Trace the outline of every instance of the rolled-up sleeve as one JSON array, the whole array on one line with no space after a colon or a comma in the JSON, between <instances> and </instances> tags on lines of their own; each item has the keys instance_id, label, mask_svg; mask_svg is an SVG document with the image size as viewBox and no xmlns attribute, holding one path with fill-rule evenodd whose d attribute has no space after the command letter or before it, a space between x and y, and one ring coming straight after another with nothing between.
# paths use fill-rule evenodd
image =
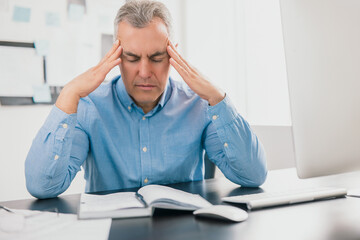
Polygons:
<instances>
[{"instance_id":1,"label":"rolled-up sleeve","mask_svg":"<svg viewBox=\"0 0 360 240\"><path fill-rule=\"evenodd\" d=\"M67 114L55 106L54 106L51 111L44 124L37 134L33 142L25 162L25 168L26 186L31 195L38 198L47 198L56 197L67 189L87 156L89 148L89 143L88 136L77 121L77 114Z\"/></svg>"},{"instance_id":2,"label":"rolled-up sleeve","mask_svg":"<svg viewBox=\"0 0 360 240\"><path fill-rule=\"evenodd\" d=\"M264 149L261 143L250 127L248 123L236 110L227 95L221 102L214 106L209 106L207 114L211 121L205 131L205 148L210 160L214 162L228 179L235 183L248 187L257 187L264 183L267 175L266 160Z\"/></svg>"}]
</instances>

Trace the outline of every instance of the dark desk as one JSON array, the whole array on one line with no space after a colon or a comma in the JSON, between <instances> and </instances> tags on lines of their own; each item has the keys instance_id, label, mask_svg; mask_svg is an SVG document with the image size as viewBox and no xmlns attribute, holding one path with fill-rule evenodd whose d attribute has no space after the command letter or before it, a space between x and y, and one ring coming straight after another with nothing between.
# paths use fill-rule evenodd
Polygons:
<instances>
[{"instance_id":1,"label":"dark desk","mask_svg":"<svg viewBox=\"0 0 360 240\"><path fill-rule=\"evenodd\" d=\"M327 239L360 239L360 198L348 197L321 201L259 210L249 212L249 217L247 221L240 223L233 223L197 218L188 212L180 212L157 210L152 218L141 218L113 220L110 232L109 239L207 239L302 239L314 239L318 240ZM295 169L271 171L266 182L261 188L241 188L224 178L213 179L204 181L169 185L175 188L194 193L198 193L214 204L221 203L220 198L226 196L268 191L307 187L332 186L352 188L360 188L360 172L349 173L340 175L302 180L297 179ZM12 208L39 210L57 207L62 213L77 213L78 204L80 195L76 194L45 200L37 200L33 199L3 202L0 204Z\"/></svg>"}]
</instances>

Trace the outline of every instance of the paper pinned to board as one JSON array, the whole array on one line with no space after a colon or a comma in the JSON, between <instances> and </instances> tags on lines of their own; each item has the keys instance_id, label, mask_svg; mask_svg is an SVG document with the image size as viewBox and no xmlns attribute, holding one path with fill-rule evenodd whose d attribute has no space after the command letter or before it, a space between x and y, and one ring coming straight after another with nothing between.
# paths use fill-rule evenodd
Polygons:
<instances>
[{"instance_id":1,"label":"paper pinned to board","mask_svg":"<svg viewBox=\"0 0 360 240\"><path fill-rule=\"evenodd\" d=\"M35 40L34 44L36 52L39 56L44 56L48 55L50 46L50 41L48 40L43 39L39 40Z\"/></svg>"},{"instance_id":2,"label":"paper pinned to board","mask_svg":"<svg viewBox=\"0 0 360 240\"><path fill-rule=\"evenodd\" d=\"M34 103L50 103L52 99L51 100L51 95L49 86L47 84L44 84L40 85L33 85L33 93L34 91L33 99Z\"/></svg>"},{"instance_id":3,"label":"paper pinned to board","mask_svg":"<svg viewBox=\"0 0 360 240\"><path fill-rule=\"evenodd\" d=\"M10 212L0 208L0 240L7 239L7 240L28 239L37 239L41 240L56 239L84 239L89 240L108 239L111 225L111 219L87 220L78 220L76 214L66 214L50 212L25 210L9 209L12 211Z\"/></svg>"}]
</instances>

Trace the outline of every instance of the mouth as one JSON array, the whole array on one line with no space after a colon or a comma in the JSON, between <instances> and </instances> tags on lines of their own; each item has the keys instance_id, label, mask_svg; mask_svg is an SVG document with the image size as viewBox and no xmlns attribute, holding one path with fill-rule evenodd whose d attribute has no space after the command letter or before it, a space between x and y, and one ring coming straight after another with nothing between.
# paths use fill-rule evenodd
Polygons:
<instances>
[{"instance_id":1,"label":"mouth","mask_svg":"<svg viewBox=\"0 0 360 240\"><path fill-rule=\"evenodd\" d=\"M157 86L154 85L148 84L136 84L135 86L140 89L143 90L148 91L153 89Z\"/></svg>"}]
</instances>

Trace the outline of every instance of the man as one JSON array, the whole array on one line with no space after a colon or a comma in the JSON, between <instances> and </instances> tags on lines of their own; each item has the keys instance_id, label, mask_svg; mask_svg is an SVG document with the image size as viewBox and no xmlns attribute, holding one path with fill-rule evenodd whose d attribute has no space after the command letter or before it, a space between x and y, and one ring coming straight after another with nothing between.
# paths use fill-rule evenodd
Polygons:
<instances>
[{"instance_id":1,"label":"man","mask_svg":"<svg viewBox=\"0 0 360 240\"><path fill-rule=\"evenodd\" d=\"M183 59L170 40L171 24L169 11L162 3L146 1L130 1L121 7L115 19L115 42L112 48L98 65L75 78L64 87L46 121L34 140L25 163L26 181L28 191L37 198L55 197L66 190L82 165L85 170L86 192L138 187L148 184L164 184L200 180L204 179L203 158L205 150L211 161L215 163L229 180L241 185L253 187L261 185L265 180L267 173L264 152L262 146L246 121L238 114L227 96L203 77ZM118 64L122 74L106 84L101 84L109 71ZM180 83L169 78L170 64L178 71L185 82Z\"/></svg>"}]
</instances>

